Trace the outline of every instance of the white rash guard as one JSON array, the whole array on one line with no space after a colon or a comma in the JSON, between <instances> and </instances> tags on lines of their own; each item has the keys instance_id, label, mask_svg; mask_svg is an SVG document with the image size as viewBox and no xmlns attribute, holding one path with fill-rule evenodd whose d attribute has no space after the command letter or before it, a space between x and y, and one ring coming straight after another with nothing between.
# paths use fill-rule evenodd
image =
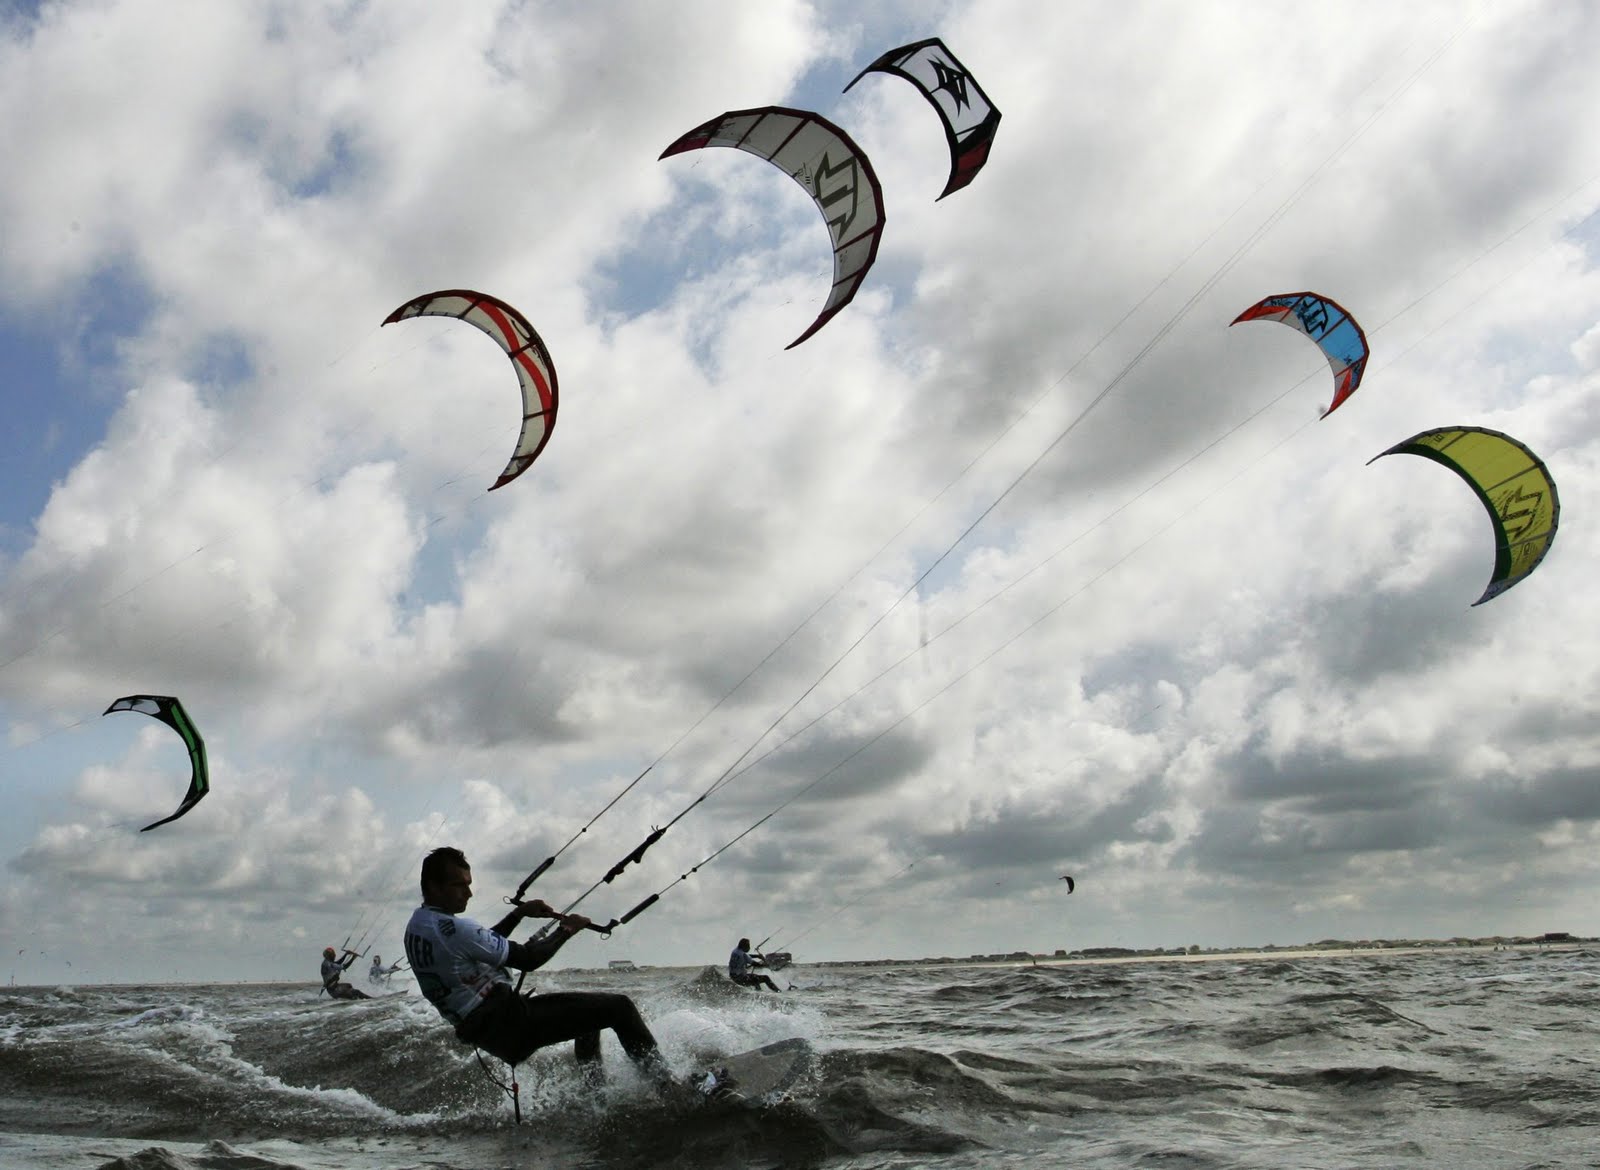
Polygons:
<instances>
[{"instance_id":1,"label":"white rash guard","mask_svg":"<svg viewBox=\"0 0 1600 1170\"><path fill-rule=\"evenodd\" d=\"M497 983L511 984L504 966L512 951L510 940L473 921L424 904L413 911L405 932L405 950L421 991L447 1021L457 1025L470 1014Z\"/></svg>"}]
</instances>

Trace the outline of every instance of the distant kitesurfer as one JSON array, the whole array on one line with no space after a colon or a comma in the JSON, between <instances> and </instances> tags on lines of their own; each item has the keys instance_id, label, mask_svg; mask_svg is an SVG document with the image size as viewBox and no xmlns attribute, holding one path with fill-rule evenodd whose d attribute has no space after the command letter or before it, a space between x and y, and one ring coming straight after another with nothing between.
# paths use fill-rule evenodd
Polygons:
<instances>
[{"instance_id":1,"label":"distant kitesurfer","mask_svg":"<svg viewBox=\"0 0 1600 1170\"><path fill-rule=\"evenodd\" d=\"M423 904L414 911L405 932L405 947L413 973L425 997L454 1028L457 1038L515 1065L540 1047L573 1040L575 1057L592 1083L601 1079L600 1030L610 1028L636 1066L661 1089L672 1086L671 1075L654 1038L630 998L618 993L582 992L518 995L506 969L526 971L539 968L590 921L579 914L563 916L541 900L519 903L499 922L487 929L462 915L472 894L470 866L460 850L442 846L427 854L420 869ZM558 919L560 923L547 939L522 944L508 938L520 920L530 917Z\"/></svg>"},{"instance_id":2,"label":"distant kitesurfer","mask_svg":"<svg viewBox=\"0 0 1600 1170\"><path fill-rule=\"evenodd\" d=\"M381 955L375 954L368 975L369 982L376 985L387 985L395 972L401 969L401 960L387 967L382 966Z\"/></svg>"},{"instance_id":3,"label":"distant kitesurfer","mask_svg":"<svg viewBox=\"0 0 1600 1170\"><path fill-rule=\"evenodd\" d=\"M767 965L761 955L752 955L750 951L750 942L748 938L741 938L729 957L728 968L729 977L736 984L753 987L765 987L774 991L780 990L768 975L755 972L753 968Z\"/></svg>"},{"instance_id":4,"label":"distant kitesurfer","mask_svg":"<svg viewBox=\"0 0 1600 1170\"><path fill-rule=\"evenodd\" d=\"M324 949L321 967L321 976L324 990L334 999L365 999L370 998L367 994L349 984L341 982L342 975L359 956L357 952L345 949L343 958L338 957L338 952L330 945Z\"/></svg>"}]
</instances>

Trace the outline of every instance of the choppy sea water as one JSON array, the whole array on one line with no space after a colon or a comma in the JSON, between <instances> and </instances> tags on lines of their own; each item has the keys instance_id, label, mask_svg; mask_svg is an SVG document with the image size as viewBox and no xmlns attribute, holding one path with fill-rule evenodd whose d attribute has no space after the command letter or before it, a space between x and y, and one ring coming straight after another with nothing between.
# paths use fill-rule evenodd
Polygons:
<instances>
[{"instance_id":1,"label":"choppy sea water","mask_svg":"<svg viewBox=\"0 0 1600 1170\"><path fill-rule=\"evenodd\" d=\"M415 992L355 1004L316 998L314 984L0 988L0 1166L10 1170L243 1170L723 1167L931 1168L1046 1167L1600 1167L1600 950L1565 948L1050 965L787 969L799 989L782 997L735 988L710 969L646 969L626 974L559 972L540 980L541 990L620 989L635 997L674 1066L687 1074L731 1053L790 1036L806 1036L821 1055L814 1077L788 1101L764 1110L656 1099L607 1036L608 1085L597 1095L582 1088L566 1047L544 1051L519 1069L524 1123L515 1125L509 1101Z\"/></svg>"}]
</instances>

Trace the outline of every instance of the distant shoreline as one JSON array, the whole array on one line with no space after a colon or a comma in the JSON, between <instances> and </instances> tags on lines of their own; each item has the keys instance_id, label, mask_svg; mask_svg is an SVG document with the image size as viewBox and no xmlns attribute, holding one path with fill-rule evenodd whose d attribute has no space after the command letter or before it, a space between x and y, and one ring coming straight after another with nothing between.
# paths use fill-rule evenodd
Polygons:
<instances>
[{"instance_id":1,"label":"distant shoreline","mask_svg":"<svg viewBox=\"0 0 1600 1170\"><path fill-rule=\"evenodd\" d=\"M1015 967L1093 965L1163 962L1212 962L1222 960L1262 960L1278 958L1329 958L1428 953L1475 954L1516 951L1575 951L1600 943L1600 938L1585 938L1562 933L1543 937L1490 938L1467 940L1378 940L1347 943L1335 940L1295 945L1227 948L1159 949L1090 948L1081 951L1032 954L1024 952L956 957L935 957L909 959L843 960L793 964L821 968L867 968L929 966L1004 966Z\"/></svg>"}]
</instances>

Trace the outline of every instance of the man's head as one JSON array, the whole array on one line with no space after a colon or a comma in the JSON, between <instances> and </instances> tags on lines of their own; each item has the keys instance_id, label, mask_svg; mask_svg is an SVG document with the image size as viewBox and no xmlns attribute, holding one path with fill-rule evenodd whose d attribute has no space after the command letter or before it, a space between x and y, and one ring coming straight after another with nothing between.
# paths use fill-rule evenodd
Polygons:
<instances>
[{"instance_id":1,"label":"man's head","mask_svg":"<svg viewBox=\"0 0 1600 1170\"><path fill-rule=\"evenodd\" d=\"M324 948L323 953L324 957L330 959L335 958L337 953L334 947L329 946Z\"/></svg>"},{"instance_id":2,"label":"man's head","mask_svg":"<svg viewBox=\"0 0 1600 1170\"><path fill-rule=\"evenodd\" d=\"M740 938L738 945L738 950L747 951L750 949L750 941L746 938Z\"/></svg>"},{"instance_id":3,"label":"man's head","mask_svg":"<svg viewBox=\"0 0 1600 1170\"><path fill-rule=\"evenodd\" d=\"M471 869L464 855L460 850L447 846L434 849L424 859L421 870L421 892L425 903L452 913L459 913L465 909L471 896Z\"/></svg>"}]
</instances>

